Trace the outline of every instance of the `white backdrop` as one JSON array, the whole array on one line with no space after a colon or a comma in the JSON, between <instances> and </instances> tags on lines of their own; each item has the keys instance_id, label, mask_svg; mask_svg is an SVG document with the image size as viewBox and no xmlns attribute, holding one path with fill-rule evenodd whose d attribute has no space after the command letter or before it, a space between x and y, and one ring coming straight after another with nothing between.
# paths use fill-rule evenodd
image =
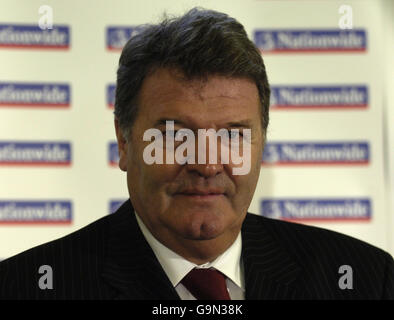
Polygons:
<instances>
[{"instance_id":1,"label":"white backdrop","mask_svg":"<svg viewBox=\"0 0 394 320\"><path fill-rule=\"evenodd\" d=\"M158 21L163 13L179 14L197 5L225 12L236 18L243 24L251 39L264 46L263 54L274 95L266 152L257 189L249 210L254 213L306 223L342 232L369 242L394 254L394 239L390 236L394 226L394 190L394 148L393 43L393 1L346 1L352 8L353 30L341 31L337 25L341 16L337 11L344 1L274 1L252 0L182 1L126 0L98 1L90 0L78 1L0 0L0 260L32 247L60 237L78 229L109 213L121 200L127 198L126 175L118 169L111 103L121 45L139 24ZM49 5L53 10L53 21L56 32L51 38L40 37L37 27L40 16L38 10L41 5ZM361 32L363 39L359 43L356 32ZM353 40L343 40L349 33ZM319 47L304 47L316 43Z\"/></svg>"}]
</instances>

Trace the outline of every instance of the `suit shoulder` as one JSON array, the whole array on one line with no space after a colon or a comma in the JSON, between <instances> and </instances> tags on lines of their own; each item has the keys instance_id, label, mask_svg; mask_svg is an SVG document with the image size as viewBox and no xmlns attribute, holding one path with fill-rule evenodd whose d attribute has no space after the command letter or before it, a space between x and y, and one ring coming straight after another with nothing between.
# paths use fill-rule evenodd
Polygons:
<instances>
[{"instance_id":1,"label":"suit shoulder","mask_svg":"<svg viewBox=\"0 0 394 320\"><path fill-rule=\"evenodd\" d=\"M113 292L101 279L105 259L107 253L111 227L122 225L129 220L130 202L126 201L115 213L107 215L93 222L82 228L63 237L32 248L0 262L0 299L99 299L105 298L108 294L112 296ZM53 275L53 287L57 290L41 290L37 282L42 278L40 270L43 265L45 270Z\"/></svg>"},{"instance_id":2,"label":"suit shoulder","mask_svg":"<svg viewBox=\"0 0 394 320\"><path fill-rule=\"evenodd\" d=\"M260 229L268 231L274 239L280 243L285 247L298 252L307 252L310 254L320 255L326 253L330 255L345 256L354 256L358 255L365 258L370 257L381 260L392 259L388 253L381 249L360 239L338 232L314 226L307 225L259 216L254 214L248 214L249 224L260 226Z\"/></svg>"},{"instance_id":3,"label":"suit shoulder","mask_svg":"<svg viewBox=\"0 0 394 320\"><path fill-rule=\"evenodd\" d=\"M314 297L314 299L336 298L351 299L394 299L394 261L390 254L381 249L366 242L338 232L316 227L249 214L245 220L244 231L255 242L260 236L275 244L275 248L279 248L283 255L288 257L299 266L302 271L299 281L301 290L305 297ZM338 282L344 272L352 279L354 287L351 291L338 289Z\"/></svg>"},{"instance_id":4,"label":"suit shoulder","mask_svg":"<svg viewBox=\"0 0 394 320\"><path fill-rule=\"evenodd\" d=\"M22 260L35 255L48 253L47 254L53 253L56 255L57 251L69 247L81 251L91 252L94 248L93 243L96 243L98 239L106 233L106 227L111 217L109 216L105 216L77 230L62 237L39 245L24 251L6 259L0 262L0 266L6 263L11 263L15 261Z\"/></svg>"},{"instance_id":5,"label":"suit shoulder","mask_svg":"<svg viewBox=\"0 0 394 320\"><path fill-rule=\"evenodd\" d=\"M107 226L112 217L107 216L97 220L82 228L58 239L39 245L8 258L0 262L0 299L34 299L46 294L44 290L38 290L37 285L39 277L39 270L48 270L48 266L56 276L54 281L58 284L61 281L73 283L77 283L75 279L88 276L91 279L96 279L99 271L96 261L101 261L100 257L104 255ZM86 269L89 265L90 269Z\"/></svg>"}]
</instances>

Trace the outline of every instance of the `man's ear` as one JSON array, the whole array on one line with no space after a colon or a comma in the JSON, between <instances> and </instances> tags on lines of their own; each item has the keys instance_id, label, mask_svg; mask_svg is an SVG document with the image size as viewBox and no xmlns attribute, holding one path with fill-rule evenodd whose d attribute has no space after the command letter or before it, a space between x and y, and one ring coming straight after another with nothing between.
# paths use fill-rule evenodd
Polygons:
<instances>
[{"instance_id":1,"label":"man's ear","mask_svg":"<svg viewBox=\"0 0 394 320\"><path fill-rule=\"evenodd\" d=\"M127 162L128 146L127 141L124 136L122 130L121 130L119 125L119 121L115 118L115 128L118 146L119 160L119 168L123 171L127 171Z\"/></svg>"}]
</instances>

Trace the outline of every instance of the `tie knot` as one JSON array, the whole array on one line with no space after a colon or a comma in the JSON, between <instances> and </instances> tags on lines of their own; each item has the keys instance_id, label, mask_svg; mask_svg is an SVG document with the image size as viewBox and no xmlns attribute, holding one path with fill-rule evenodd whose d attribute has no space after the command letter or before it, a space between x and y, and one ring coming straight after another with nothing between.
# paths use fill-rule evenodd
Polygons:
<instances>
[{"instance_id":1,"label":"tie knot","mask_svg":"<svg viewBox=\"0 0 394 320\"><path fill-rule=\"evenodd\" d=\"M230 300L229 294L227 288L225 280L225 276L220 272L215 269L211 268L207 269L201 268L195 268L191 271L182 279L181 283L193 294L196 299L201 300Z\"/></svg>"}]
</instances>

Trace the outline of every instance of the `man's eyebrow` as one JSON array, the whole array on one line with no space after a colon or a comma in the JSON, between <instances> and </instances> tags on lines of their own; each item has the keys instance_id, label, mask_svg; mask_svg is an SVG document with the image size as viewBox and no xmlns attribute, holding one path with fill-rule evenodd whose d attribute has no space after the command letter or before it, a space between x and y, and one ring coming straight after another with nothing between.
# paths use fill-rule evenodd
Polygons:
<instances>
[{"instance_id":1,"label":"man's eyebrow","mask_svg":"<svg viewBox=\"0 0 394 320\"><path fill-rule=\"evenodd\" d=\"M232 121L225 124L225 127L242 128L250 128L254 125L252 125L253 121L249 119L245 119L245 120L236 121ZM160 118L154 122L154 127L165 125L167 121L173 121L175 125L179 125L185 127L187 127L186 123L181 120L177 119L164 118Z\"/></svg>"},{"instance_id":2,"label":"man's eyebrow","mask_svg":"<svg viewBox=\"0 0 394 320\"><path fill-rule=\"evenodd\" d=\"M248 128L252 127L252 121L247 119L246 120L236 121L227 123L226 126L229 127L244 127Z\"/></svg>"},{"instance_id":3,"label":"man's eyebrow","mask_svg":"<svg viewBox=\"0 0 394 320\"><path fill-rule=\"evenodd\" d=\"M169 121L173 121L175 125L181 125L185 126L185 123L183 121L176 119L163 118L159 118L159 119L155 121L154 126L154 127L162 125L166 125L166 122Z\"/></svg>"}]
</instances>

